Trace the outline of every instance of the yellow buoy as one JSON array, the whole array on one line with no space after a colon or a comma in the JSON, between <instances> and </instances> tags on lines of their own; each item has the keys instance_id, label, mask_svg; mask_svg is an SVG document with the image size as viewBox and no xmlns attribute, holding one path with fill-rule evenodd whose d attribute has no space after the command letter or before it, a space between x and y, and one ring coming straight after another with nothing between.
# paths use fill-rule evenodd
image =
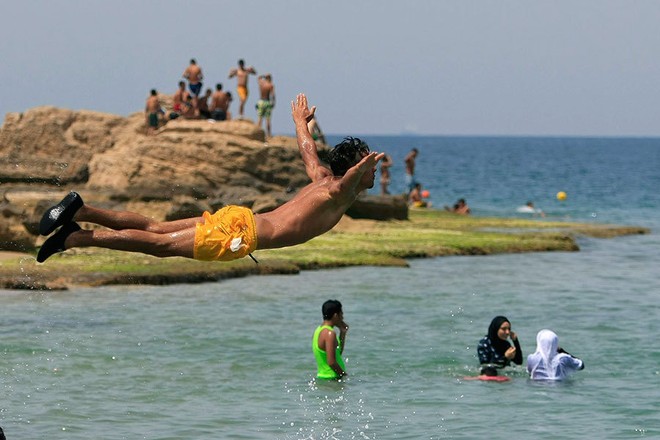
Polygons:
<instances>
[{"instance_id":1,"label":"yellow buoy","mask_svg":"<svg viewBox=\"0 0 660 440\"><path fill-rule=\"evenodd\" d=\"M559 191L556 196L558 200L562 201L566 199L567 197L567 196L566 192L562 191Z\"/></svg>"}]
</instances>

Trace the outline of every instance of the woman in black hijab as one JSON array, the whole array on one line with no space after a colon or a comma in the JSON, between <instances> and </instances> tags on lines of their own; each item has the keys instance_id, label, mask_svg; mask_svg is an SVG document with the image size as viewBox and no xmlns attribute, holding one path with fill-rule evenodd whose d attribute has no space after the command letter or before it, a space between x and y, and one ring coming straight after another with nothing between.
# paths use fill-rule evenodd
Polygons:
<instances>
[{"instance_id":1,"label":"woman in black hijab","mask_svg":"<svg viewBox=\"0 0 660 440\"><path fill-rule=\"evenodd\" d=\"M511 323L505 316L496 316L492 321L489 327L487 336L481 339L478 345L478 356L481 364L493 365L499 368L507 366L512 362L518 365L522 365L523 355L516 333L511 330ZM513 343L513 347L508 341L509 337Z\"/></svg>"}]
</instances>

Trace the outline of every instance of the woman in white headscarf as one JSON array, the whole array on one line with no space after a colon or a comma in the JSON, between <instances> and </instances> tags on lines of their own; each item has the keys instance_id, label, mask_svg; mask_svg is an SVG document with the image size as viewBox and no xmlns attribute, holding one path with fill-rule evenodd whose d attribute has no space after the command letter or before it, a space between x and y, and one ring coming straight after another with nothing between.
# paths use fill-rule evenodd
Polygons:
<instances>
[{"instance_id":1,"label":"woman in white headscarf","mask_svg":"<svg viewBox=\"0 0 660 440\"><path fill-rule=\"evenodd\" d=\"M562 380L575 371L584 369L584 365L583 361L571 355L558 346L558 336L551 330L544 329L538 332L537 337L537 345L536 352L528 356L527 363L527 370L530 374L531 379L536 380Z\"/></svg>"}]
</instances>

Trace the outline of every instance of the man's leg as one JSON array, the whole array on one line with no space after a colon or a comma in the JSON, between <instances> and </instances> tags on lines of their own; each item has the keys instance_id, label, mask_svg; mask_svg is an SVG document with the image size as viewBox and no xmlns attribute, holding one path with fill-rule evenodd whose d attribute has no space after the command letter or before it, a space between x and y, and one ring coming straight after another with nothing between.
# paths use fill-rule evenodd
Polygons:
<instances>
[{"instance_id":1,"label":"man's leg","mask_svg":"<svg viewBox=\"0 0 660 440\"><path fill-rule=\"evenodd\" d=\"M64 249L79 247L99 247L109 249L132 252L138 252L159 257L165 257L178 256L190 258L194 258L194 240L196 229L194 225L186 229L168 233L156 233L133 229L126 229L117 231L111 230L79 230L72 233L64 240Z\"/></svg>"},{"instance_id":2,"label":"man's leg","mask_svg":"<svg viewBox=\"0 0 660 440\"><path fill-rule=\"evenodd\" d=\"M185 230L194 226L198 223L203 223L203 216L166 222L157 221L140 214L128 211L119 211L97 208L85 204L75 213L74 220L80 222L90 222L116 230L122 230L131 229L161 234L172 233Z\"/></svg>"},{"instance_id":3,"label":"man's leg","mask_svg":"<svg viewBox=\"0 0 660 440\"><path fill-rule=\"evenodd\" d=\"M173 256L194 257L194 240L196 229L196 224L204 221L203 216L167 222L156 221L143 215L127 211L116 211L93 207L85 204L77 193L72 192L59 203L45 212L40 224L40 232L45 235L60 227L59 231L48 239L43 245L36 259L41 263L55 253L74 247L85 247L94 246L118 250L140 252L160 257ZM75 221L88 222L114 229L114 231L82 231Z\"/></svg>"},{"instance_id":4,"label":"man's leg","mask_svg":"<svg viewBox=\"0 0 660 440\"><path fill-rule=\"evenodd\" d=\"M96 231L92 230L81 230L77 223L71 222L65 224L54 234L45 241L41 247L37 256L37 262L43 262L54 254L75 247L99 247L123 251L139 252L159 257L182 256L180 257L194 258L194 242L196 230L196 226L170 233L156 233L133 229Z\"/></svg>"},{"instance_id":5,"label":"man's leg","mask_svg":"<svg viewBox=\"0 0 660 440\"><path fill-rule=\"evenodd\" d=\"M193 226L197 223L203 222L203 216L169 222L156 221L140 214L126 211L116 211L92 207L84 203L79 194L72 191L57 204L49 208L42 217L39 227L40 235L49 235L58 228L74 221L81 221L94 223L117 230L126 229L135 229L158 233L168 233L183 230Z\"/></svg>"}]
</instances>

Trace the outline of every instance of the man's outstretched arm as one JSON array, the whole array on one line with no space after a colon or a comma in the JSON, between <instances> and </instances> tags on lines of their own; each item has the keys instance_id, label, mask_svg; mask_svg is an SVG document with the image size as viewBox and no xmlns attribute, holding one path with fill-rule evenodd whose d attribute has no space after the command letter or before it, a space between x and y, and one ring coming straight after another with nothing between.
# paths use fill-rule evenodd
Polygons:
<instances>
[{"instance_id":1,"label":"man's outstretched arm","mask_svg":"<svg viewBox=\"0 0 660 440\"><path fill-rule=\"evenodd\" d=\"M312 136L309 131L307 123L313 118L316 107L308 108L308 104L306 96L302 93L297 95L296 100L291 102L292 115L295 125L297 142L301 156L303 160L307 174L312 181L316 181L328 176L333 175L331 171L320 163L316 144Z\"/></svg>"}]
</instances>

